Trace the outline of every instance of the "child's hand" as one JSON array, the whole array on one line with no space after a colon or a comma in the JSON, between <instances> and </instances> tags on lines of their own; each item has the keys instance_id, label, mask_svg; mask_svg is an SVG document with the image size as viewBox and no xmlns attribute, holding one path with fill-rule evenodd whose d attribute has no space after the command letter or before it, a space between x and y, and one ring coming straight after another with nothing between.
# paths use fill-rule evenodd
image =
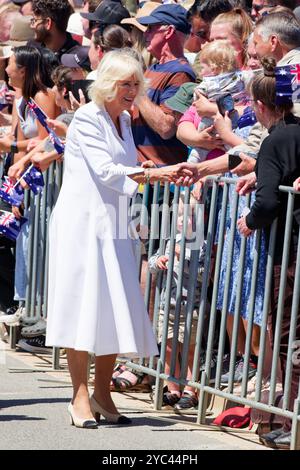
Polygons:
<instances>
[{"instance_id":1,"label":"child's hand","mask_svg":"<svg viewBox=\"0 0 300 470\"><path fill-rule=\"evenodd\" d=\"M193 188L192 193L193 197L198 201L201 201L202 197L203 188L204 186L206 181L206 177L203 178L201 178L197 183L196 182Z\"/></svg>"},{"instance_id":2,"label":"child's hand","mask_svg":"<svg viewBox=\"0 0 300 470\"><path fill-rule=\"evenodd\" d=\"M217 106L216 104L211 102L203 95L197 90L195 90L195 94L198 98L193 103L199 116L204 117L202 116L208 117L212 117L216 114L217 110Z\"/></svg>"},{"instance_id":3,"label":"child's hand","mask_svg":"<svg viewBox=\"0 0 300 470\"><path fill-rule=\"evenodd\" d=\"M170 257L163 255L159 257L158 257L156 261L157 268L161 269L162 270L167 270L168 268L167 263Z\"/></svg>"}]
</instances>

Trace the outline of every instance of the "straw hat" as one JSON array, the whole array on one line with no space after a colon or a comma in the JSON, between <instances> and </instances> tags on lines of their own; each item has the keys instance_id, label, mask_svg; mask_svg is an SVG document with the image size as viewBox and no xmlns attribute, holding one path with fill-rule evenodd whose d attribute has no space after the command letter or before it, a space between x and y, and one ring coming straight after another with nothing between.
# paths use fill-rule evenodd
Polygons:
<instances>
[{"instance_id":1,"label":"straw hat","mask_svg":"<svg viewBox=\"0 0 300 470\"><path fill-rule=\"evenodd\" d=\"M24 45L30 40L34 39L34 30L30 27L30 23L31 17L27 16L18 15L15 19L10 31L10 39L4 43L8 45L16 47Z\"/></svg>"},{"instance_id":2,"label":"straw hat","mask_svg":"<svg viewBox=\"0 0 300 470\"><path fill-rule=\"evenodd\" d=\"M160 6L160 3L152 1L147 1L137 12L135 17L127 18L121 20L121 24L130 24L134 26L143 32L147 31L147 26L142 25L137 21L137 17L138 18L150 15L154 10Z\"/></svg>"}]
</instances>

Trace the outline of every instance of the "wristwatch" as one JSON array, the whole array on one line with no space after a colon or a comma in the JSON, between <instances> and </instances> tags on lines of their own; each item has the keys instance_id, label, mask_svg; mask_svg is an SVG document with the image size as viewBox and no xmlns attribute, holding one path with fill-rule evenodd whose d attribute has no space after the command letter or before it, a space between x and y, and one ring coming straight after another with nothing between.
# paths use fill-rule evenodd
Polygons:
<instances>
[{"instance_id":1,"label":"wristwatch","mask_svg":"<svg viewBox=\"0 0 300 470\"><path fill-rule=\"evenodd\" d=\"M13 141L11 144L10 152L13 154L18 153L19 151L17 144L17 141Z\"/></svg>"}]
</instances>

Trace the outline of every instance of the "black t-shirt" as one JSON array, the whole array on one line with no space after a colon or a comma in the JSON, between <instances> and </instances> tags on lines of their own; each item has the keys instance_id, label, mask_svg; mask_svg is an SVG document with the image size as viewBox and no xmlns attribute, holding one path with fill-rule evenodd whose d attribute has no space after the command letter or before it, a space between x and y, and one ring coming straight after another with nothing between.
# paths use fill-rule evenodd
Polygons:
<instances>
[{"instance_id":1,"label":"black t-shirt","mask_svg":"<svg viewBox=\"0 0 300 470\"><path fill-rule=\"evenodd\" d=\"M57 51L55 53L59 60L60 60L62 55L68 53L75 47L81 46L80 45L77 41L73 39L70 33L66 32L66 39L64 43L61 48ZM39 49L47 48L48 47L44 44L34 40L29 40L26 45L30 46L35 47Z\"/></svg>"},{"instance_id":2,"label":"black t-shirt","mask_svg":"<svg viewBox=\"0 0 300 470\"><path fill-rule=\"evenodd\" d=\"M257 183L256 200L246 218L247 226L251 229L257 229L269 227L275 218L278 217L278 225L276 249L276 254L280 254L282 249L284 238L284 232L287 210L287 201L288 197L287 193L279 191L279 185L292 186L295 179L300 176L300 120L290 113L282 120L269 130L269 136L263 141L258 155L256 167ZM294 231L295 235L299 229L300 217L300 197L296 197L294 208Z\"/></svg>"}]
</instances>

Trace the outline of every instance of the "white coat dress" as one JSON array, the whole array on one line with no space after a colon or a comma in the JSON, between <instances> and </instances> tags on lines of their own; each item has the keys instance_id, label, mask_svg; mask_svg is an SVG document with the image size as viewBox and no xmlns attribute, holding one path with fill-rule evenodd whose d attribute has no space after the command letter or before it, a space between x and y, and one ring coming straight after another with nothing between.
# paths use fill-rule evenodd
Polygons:
<instances>
[{"instance_id":1,"label":"white coat dress","mask_svg":"<svg viewBox=\"0 0 300 470\"><path fill-rule=\"evenodd\" d=\"M132 357L146 357L157 354L157 346L140 288L132 239L127 235L128 223L128 210L130 199L135 195L138 185L126 175L140 171L136 168L137 154L133 140L129 113L123 112L120 117L122 139L105 109L91 102L77 111L68 130L65 154L65 165L63 183L50 223L49 280L47 331L46 342L48 346L71 348L82 351L87 351L96 355L120 354Z\"/></svg>"}]
</instances>

